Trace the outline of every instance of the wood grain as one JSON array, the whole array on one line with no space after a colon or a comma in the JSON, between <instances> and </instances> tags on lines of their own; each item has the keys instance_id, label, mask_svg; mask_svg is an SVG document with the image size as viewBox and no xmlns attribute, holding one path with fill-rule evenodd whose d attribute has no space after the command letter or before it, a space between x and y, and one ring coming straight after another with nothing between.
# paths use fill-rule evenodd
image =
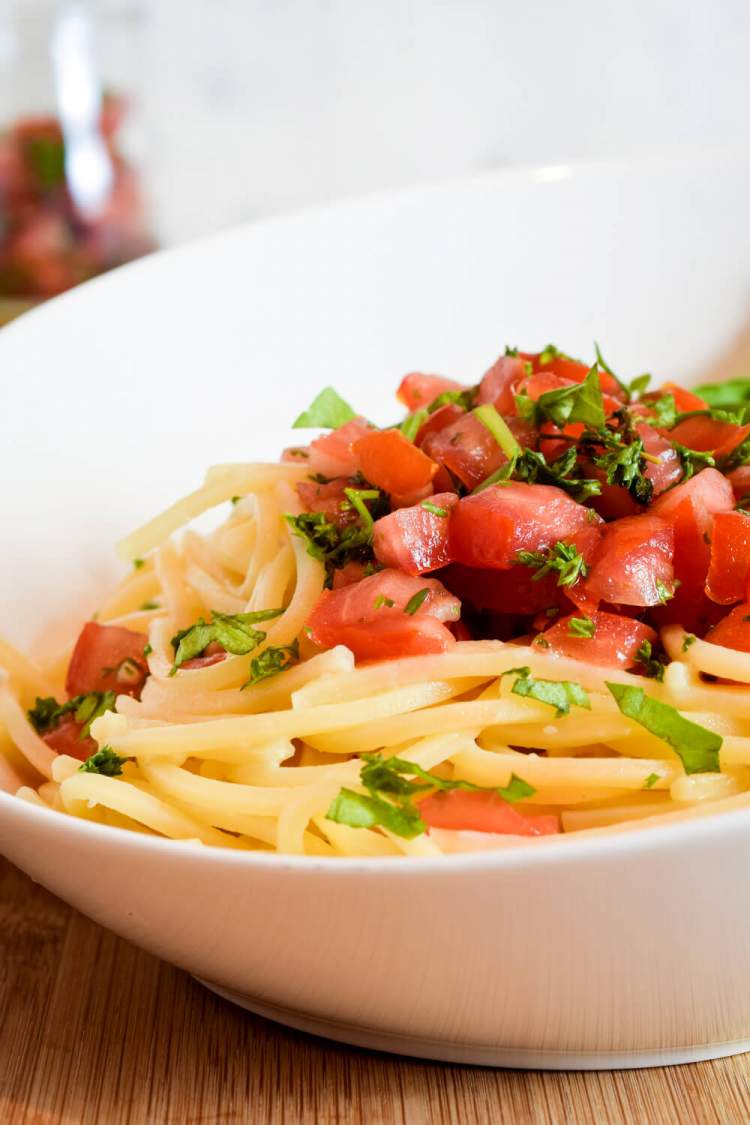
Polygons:
<instances>
[{"instance_id":1,"label":"wood grain","mask_svg":"<svg viewBox=\"0 0 750 1125\"><path fill-rule=\"evenodd\" d=\"M238 1010L208 993L183 973L134 948L73 911L0 860L0 1122L4 1125L89 1125L152 1125L322 1123L405 1125L464 1123L551 1125L611 1122L656 1125L695 1122L720 1125L750 1121L750 1056L670 1069L611 1073L543 1073L494 1070L416 1062L342 1047L287 1030Z\"/></svg>"}]
</instances>

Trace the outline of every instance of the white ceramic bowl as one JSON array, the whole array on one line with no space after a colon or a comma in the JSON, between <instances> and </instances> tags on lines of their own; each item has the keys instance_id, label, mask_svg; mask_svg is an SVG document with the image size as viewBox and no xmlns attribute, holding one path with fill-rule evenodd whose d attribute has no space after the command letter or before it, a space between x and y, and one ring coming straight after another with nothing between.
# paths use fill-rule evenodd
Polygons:
<instances>
[{"instance_id":1,"label":"white ceramic bowl","mask_svg":"<svg viewBox=\"0 0 750 1125\"><path fill-rule=\"evenodd\" d=\"M750 295L749 155L713 154L634 166L617 164L521 171L381 198L247 228L125 268L35 311L0 334L3 404L0 455L0 630L29 645L43 626L91 609L114 571L110 544L118 535L197 482L208 462L263 457L279 446L290 418L324 383L335 383L365 412L384 419L397 377L416 366L474 380L507 342L536 347L554 339L573 352L589 352L594 337L626 374L651 367L668 376L694 377L741 333ZM718 1056L750 1048L750 816L738 812L670 826L540 842L502 852L431 860L330 860L245 854L177 844L78 821L26 805L0 792L0 849L30 875L104 925L194 973L231 998L284 1022L346 1041L435 1058L516 1066L571 1067L637 1066Z\"/></svg>"}]
</instances>

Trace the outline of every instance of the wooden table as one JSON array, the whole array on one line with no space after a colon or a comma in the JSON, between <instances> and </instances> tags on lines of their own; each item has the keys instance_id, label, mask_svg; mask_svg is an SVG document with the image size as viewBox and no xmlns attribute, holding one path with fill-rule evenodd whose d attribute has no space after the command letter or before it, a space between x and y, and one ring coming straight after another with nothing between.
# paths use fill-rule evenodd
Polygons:
<instances>
[{"instance_id":1,"label":"wooden table","mask_svg":"<svg viewBox=\"0 0 750 1125\"><path fill-rule=\"evenodd\" d=\"M156 960L90 922L0 860L0 1122L4 1125L52 1125L189 1123L366 1123L372 1125L547 1123L637 1123L643 1125L750 1122L750 1056L671 1069L612 1073L544 1073L494 1070L419 1062L350 1049L296 1033L240 1011L210 994L184 973Z\"/></svg>"}]
</instances>

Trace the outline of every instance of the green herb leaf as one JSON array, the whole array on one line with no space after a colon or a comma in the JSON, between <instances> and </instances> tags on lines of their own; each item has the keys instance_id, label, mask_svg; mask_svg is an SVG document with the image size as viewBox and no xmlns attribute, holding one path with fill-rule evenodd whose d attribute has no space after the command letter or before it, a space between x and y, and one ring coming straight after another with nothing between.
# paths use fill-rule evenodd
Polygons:
<instances>
[{"instance_id":1,"label":"green herb leaf","mask_svg":"<svg viewBox=\"0 0 750 1125\"><path fill-rule=\"evenodd\" d=\"M265 638L265 632L253 628L254 624L273 619L283 613L283 609L272 609L263 611L231 615L223 614L212 611L212 618L208 624L202 617L192 626L177 633L170 642L175 650L175 659L169 675L174 675L184 663L201 655L210 644L217 643L227 652L233 655L246 655L259 645Z\"/></svg>"},{"instance_id":2,"label":"green herb leaf","mask_svg":"<svg viewBox=\"0 0 750 1125\"><path fill-rule=\"evenodd\" d=\"M531 581L538 581L551 573L558 573L557 586L569 587L588 575L588 566L575 545L559 540L551 550L532 552L519 550L514 561L514 565L523 565L537 570Z\"/></svg>"},{"instance_id":3,"label":"green herb leaf","mask_svg":"<svg viewBox=\"0 0 750 1125\"><path fill-rule=\"evenodd\" d=\"M49 191L65 184L65 148L62 138L41 135L26 138L23 144L23 153L25 160L33 175L39 188L43 191Z\"/></svg>"},{"instance_id":4,"label":"green herb leaf","mask_svg":"<svg viewBox=\"0 0 750 1125\"><path fill-rule=\"evenodd\" d=\"M395 603L391 598L381 594L376 597L374 603L375 610L385 607L390 608L394 607Z\"/></svg>"},{"instance_id":5,"label":"green herb leaf","mask_svg":"<svg viewBox=\"0 0 750 1125\"><path fill-rule=\"evenodd\" d=\"M640 688L607 682L607 686L622 713L671 746L681 759L686 773L719 772L719 752L723 741L720 735L684 718L674 707L651 698Z\"/></svg>"},{"instance_id":6,"label":"green herb leaf","mask_svg":"<svg viewBox=\"0 0 750 1125\"><path fill-rule=\"evenodd\" d=\"M81 694L61 704L51 697L41 698L37 697L34 707L28 711L28 717L37 732L41 735L57 727L62 717L69 714L79 723L83 724L80 736L81 741L88 737L91 725L96 718L108 711L114 710L116 699L115 691Z\"/></svg>"},{"instance_id":7,"label":"green herb leaf","mask_svg":"<svg viewBox=\"0 0 750 1125\"><path fill-rule=\"evenodd\" d=\"M682 481L688 480L694 475L706 467L713 467L716 463L714 458L710 452L692 450L676 441L672 442L674 448L678 454L682 465L683 473Z\"/></svg>"},{"instance_id":8,"label":"green herb leaf","mask_svg":"<svg viewBox=\"0 0 750 1125\"><path fill-rule=\"evenodd\" d=\"M145 560L142 558L134 558L132 561L132 565L135 570L142 569L145 565Z\"/></svg>"},{"instance_id":9,"label":"green herb leaf","mask_svg":"<svg viewBox=\"0 0 750 1125\"><path fill-rule=\"evenodd\" d=\"M595 341L594 345L598 366L613 378L618 385L625 398L626 402L630 402L633 397L642 394L647 388L652 377L648 374L644 374L636 377L629 383L624 382L615 372L605 360L599 346Z\"/></svg>"},{"instance_id":10,"label":"green herb leaf","mask_svg":"<svg viewBox=\"0 0 750 1125\"><path fill-rule=\"evenodd\" d=\"M534 402L526 396L516 396L516 401L521 415L538 427L545 421L550 421L561 428L570 423L580 422L593 429L603 428L606 420L597 364L590 369L582 383L564 387L544 393Z\"/></svg>"},{"instance_id":11,"label":"green herb leaf","mask_svg":"<svg viewBox=\"0 0 750 1125\"><path fill-rule=\"evenodd\" d=\"M94 773L109 777L116 777L123 773L122 767L128 759L119 755L109 746L105 745L85 761L79 768L79 772L85 772Z\"/></svg>"},{"instance_id":12,"label":"green herb leaf","mask_svg":"<svg viewBox=\"0 0 750 1125\"><path fill-rule=\"evenodd\" d=\"M429 416L427 410L419 410L414 413L408 415L398 428L407 440L413 443L420 429Z\"/></svg>"},{"instance_id":13,"label":"green herb leaf","mask_svg":"<svg viewBox=\"0 0 750 1125\"><path fill-rule=\"evenodd\" d=\"M659 427L665 429L672 429L675 425L678 419L678 415L674 394L668 393L648 402L648 406L655 414L655 424Z\"/></svg>"},{"instance_id":14,"label":"green herb leaf","mask_svg":"<svg viewBox=\"0 0 750 1125\"><path fill-rule=\"evenodd\" d=\"M266 649L257 657L252 658L250 664L250 678L242 686L241 690L276 675L285 670L299 659L299 642L295 639L289 646L272 646Z\"/></svg>"},{"instance_id":15,"label":"green herb leaf","mask_svg":"<svg viewBox=\"0 0 750 1125\"><path fill-rule=\"evenodd\" d=\"M694 388L694 392L707 402L711 408L729 409L741 414L744 422L750 410L750 378L736 378L719 383L711 384L703 384Z\"/></svg>"},{"instance_id":16,"label":"green herb leaf","mask_svg":"<svg viewBox=\"0 0 750 1125\"><path fill-rule=\"evenodd\" d=\"M457 405L468 412L473 408L476 398L478 390L478 386L473 386L462 390L452 390L441 392L427 407L428 414L432 414L445 405Z\"/></svg>"},{"instance_id":17,"label":"green herb leaf","mask_svg":"<svg viewBox=\"0 0 750 1125\"><path fill-rule=\"evenodd\" d=\"M153 600L149 600L142 603L139 607L139 611L147 612L157 610L160 608L159 603Z\"/></svg>"},{"instance_id":18,"label":"green herb leaf","mask_svg":"<svg viewBox=\"0 0 750 1125\"><path fill-rule=\"evenodd\" d=\"M355 411L338 393L333 387L325 387L316 397L308 408L300 414L294 422L292 428L318 428L337 429L356 416Z\"/></svg>"},{"instance_id":19,"label":"green herb leaf","mask_svg":"<svg viewBox=\"0 0 750 1125\"><path fill-rule=\"evenodd\" d=\"M623 435L611 430L604 430L597 434L584 434L581 440L584 445L603 446L603 452L593 454L592 459L595 465L606 473L607 484L623 486L639 504L646 505L650 503L653 493L653 483L645 474L644 444L641 438L635 437L631 442L626 442Z\"/></svg>"},{"instance_id":20,"label":"green herb leaf","mask_svg":"<svg viewBox=\"0 0 750 1125\"><path fill-rule=\"evenodd\" d=\"M370 828L383 827L401 838L412 839L424 833L427 828L416 807L408 805L400 807L379 797L359 793L347 788L342 788L329 807L325 817L329 820L355 828Z\"/></svg>"},{"instance_id":21,"label":"green herb leaf","mask_svg":"<svg viewBox=\"0 0 750 1125\"><path fill-rule=\"evenodd\" d=\"M659 598L659 604L664 605L674 597L675 592L675 588L671 589L659 580L656 580L655 585L657 594Z\"/></svg>"},{"instance_id":22,"label":"green herb leaf","mask_svg":"<svg viewBox=\"0 0 750 1125\"><path fill-rule=\"evenodd\" d=\"M543 453L527 449L521 451L472 490L474 495L495 484L502 484L512 479L528 483L540 483L554 485L569 494L580 503L584 503L589 497L601 494L601 485L598 480L571 476L577 465L577 450L571 446L567 451L548 464Z\"/></svg>"},{"instance_id":23,"label":"green herb leaf","mask_svg":"<svg viewBox=\"0 0 750 1125\"><path fill-rule=\"evenodd\" d=\"M485 404L474 409L473 414L485 427L493 437L509 461L516 455L520 454L520 446L504 419L491 404Z\"/></svg>"},{"instance_id":24,"label":"green herb leaf","mask_svg":"<svg viewBox=\"0 0 750 1125\"><path fill-rule=\"evenodd\" d=\"M648 790L652 788L660 779L660 775L655 773L650 773L644 781L644 788Z\"/></svg>"},{"instance_id":25,"label":"green herb leaf","mask_svg":"<svg viewBox=\"0 0 750 1125\"><path fill-rule=\"evenodd\" d=\"M531 797L535 795L536 789L519 777L514 773L512 773L507 786L498 788L497 792L505 800L512 804Z\"/></svg>"},{"instance_id":26,"label":"green herb leaf","mask_svg":"<svg viewBox=\"0 0 750 1125\"><path fill-rule=\"evenodd\" d=\"M683 639L683 642L681 648L682 653L686 653L689 647L695 643L697 639L696 635L690 633L686 633Z\"/></svg>"},{"instance_id":27,"label":"green herb leaf","mask_svg":"<svg viewBox=\"0 0 750 1125\"><path fill-rule=\"evenodd\" d=\"M428 512L438 517L443 518L447 517L449 513L447 508L436 505L430 501L426 500L421 503L421 507Z\"/></svg>"},{"instance_id":28,"label":"green herb leaf","mask_svg":"<svg viewBox=\"0 0 750 1125\"><path fill-rule=\"evenodd\" d=\"M520 696L531 698L555 708L557 718L569 714L571 705L575 705L587 709L591 708L589 696L583 687L575 682L538 679L531 676L529 667L521 667L508 670L500 675L501 680L505 675L518 674L518 677L512 686L511 692Z\"/></svg>"},{"instance_id":29,"label":"green herb leaf","mask_svg":"<svg viewBox=\"0 0 750 1125\"><path fill-rule=\"evenodd\" d=\"M594 620L586 615L582 617L571 617L568 622L568 633L573 636L590 639L594 637L596 630L596 624Z\"/></svg>"},{"instance_id":30,"label":"green herb leaf","mask_svg":"<svg viewBox=\"0 0 750 1125\"><path fill-rule=\"evenodd\" d=\"M430 588L423 588L414 594L409 600L404 608L404 612L409 615L415 615L426 599L429 596Z\"/></svg>"},{"instance_id":31,"label":"green herb leaf","mask_svg":"<svg viewBox=\"0 0 750 1125\"><path fill-rule=\"evenodd\" d=\"M655 678L657 681L662 682L664 678L665 664L659 660L653 657L652 642L646 638L636 652L636 659L643 666L644 674L649 677Z\"/></svg>"},{"instance_id":32,"label":"green herb leaf","mask_svg":"<svg viewBox=\"0 0 750 1125\"><path fill-rule=\"evenodd\" d=\"M143 652L144 658L147 658L153 651L153 646L148 642L144 647Z\"/></svg>"}]
</instances>

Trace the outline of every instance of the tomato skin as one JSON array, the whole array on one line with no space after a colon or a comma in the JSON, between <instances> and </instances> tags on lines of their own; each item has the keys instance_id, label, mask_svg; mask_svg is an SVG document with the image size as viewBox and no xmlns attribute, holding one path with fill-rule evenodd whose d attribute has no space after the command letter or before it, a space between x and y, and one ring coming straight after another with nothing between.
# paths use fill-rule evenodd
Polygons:
<instances>
[{"instance_id":1,"label":"tomato skin","mask_svg":"<svg viewBox=\"0 0 750 1125\"><path fill-rule=\"evenodd\" d=\"M42 740L53 750L58 754L65 754L84 761L93 754L97 752L98 747L94 739L89 736L81 740L81 733L84 724L78 722L70 716L65 715L55 728L42 735Z\"/></svg>"},{"instance_id":2,"label":"tomato skin","mask_svg":"<svg viewBox=\"0 0 750 1125\"><path fill-rule=\"evenodd\" d=\"M716 604L709 600L705 592L705 586L709 564L709 531L714 518L697 495L689 495L684 498L670 518L674 534L673 562L675 577L681 582L673 598L665 605L653 608L650 615L659 628L669 624L680 624L688 631L702 635L708 626L717 621L721 613Z\"/></svg>"},{"instance_id":3,"label":"tomato skin","mask_svg":"<svg viewBox=\"0 0 750 1125\"><path fill-rule=\"evenodd\" d=\"M672 438L688 448L704 452L712 452L719 458L729 453L739 445L750 432L750 425L742 426L734 423L715 420L705 415L686 419L677 425L671 432Z\"/></svg>"},{"instance_id":4,"label":"tomato skin","mask_svg":"<svg viewBox=\"0 0 750 1125\"><path fill-rule=\"evenodd\" d=\"M302 504L307 512L321 512L331 521L343 526L356 522L358 517L356 512L349 504L343 511L341 507L342 503L347 503L345 489L349 487L357 487L350 478L336 478L325 484L309 481L299 482L296 486L296 490Z\"/></svg>"},{"instance_id":5,"label":"tomato skin","mask_svg":"<svg viewBox=\"0 0 750 1125\"><path fill-rule=\"evenodd\" d=\"M682 482L655 500L650 509L651 513L671 522L680 504L688 497L693 497L700 501L705 510L710 514L720 511L732 510L734 506L734 496L730 482L717 470L709 467L702 470L694 476Z\"/></svg>"},{"instance_id":6,"label":"tomato skin","mask_svg":"<svg viewBox=\"0 0 750 1125\"><path fill-rule=\"evenodd\" d=\"M404 495L422 490L430 486L438 467L427 455L410 442L397 430L373 431L360 439L353 446L357 461L358 467L368 482L388 493Z\"/></svg>"},{"instance_id":7,"label":"tomato skin","mask_svg":"<svg viewBox=\"0 0 750 1125\"><path fill-rule=\"evenodd\" d=\"M397 397L410 413L428 406L441 394L447 391L466 389L465 385L444 376L416 372L405 375L402 379L396 393Z\"/></svg>"},{"instance_id":8,"label":"tomato skin","mask_svg":"<svg viewBox=\"0 0 750 1125\"><path fill-rule=\"evenodd\" d=\"M449 549L449 513L459 500L455 493L442 493L431 496L430 503L444 510L446 514L439 516L427 510L420 504L395 511L375 522L373 530L373 547L376 557L384 566L402 570L409 575L423 574L444 567L451 561Z\"/></svg>"},{"instance_id":9,"label":"tomato skin","mask_svg":"<svg viewBox=\"0 0 750 1125\"><path fill-rule=\"evenodd\" d=\"M449 650L457 642L449 627L431 617L411 617L401 613L400 619L388 618L366 624L358 623L348 623L337 627L334 641L325 642L328 648L338 644L346 646L353 652L357 662L391 660L407 656L441 653Z\"/></svg>"},{"instance_id":10,"label":"tomato skin","mask_svg":"<svg viewBox=\"0 0 750 1125\"><path fill-rule=\"evenodd\" d=\"M457 830L467 830L530 837L560 833L559 819L552 815L527 816L515 808L498 794L492 792L452 790L447 792L438 792L418 801L418 809L422 818L429 827Z\"/></svg>"},{"instance_id":11,"label":"tomato skin","mask_svg":"<svg viewBox=\"0 0 750 1125\"><path fill-rule=\"evenodd\" d=\"M430 436L438 433L464 416L465 412L459 405L449 403L439 408L432 414L428 418L420 428L415 438L415 445L421 448L425 442Z\"/></svg>"},{"instance_id":12,"label":"tomato skin","mask_svg":"<svg viewBox=\"0 0 750 1125\"><path fill-rule=\"evenodd\" d=\"M658 582L672 592L674 575L672 559L674 539L672 525L656 516L642 515L622 518L606 526L589 574L583 585L585 593L591 601L636 606L652 606L662 603Z\"/></svg>"},{"instance_id":13,"label":"tomato skin","mask_svg":"<svg viewBox=\"0 0 750 1125\"><path fill-rule=\"evenodd\" d=\"M572 383L583 383L590 369L589 365L569 357L562 355L556 356L543 365L541 361L543 353L519 353L522 359L531 363L533 372L550 372ZM622 392L616 380L606 371L599 370L599 380L602 391L616 399L622 401Z\"/></svg>"},{"instance_id":14,"label":"tomato skin","mask_svg":"<svg viewBox=\"0 0 750 1125\"><path fill-rule=\"evenodd\" d=\"M750 652L750 603L744 603L734 607L706 636L705 640L737 651Z\"/></svg>"},{"instance_id":15,"label":"tomato skin","mask_svg":"<svg viewBox=\"0 0 750 1125\"><path fill-rule=\"evenodd\" d=\"M728 479L732 486L735 498L738 501L743 499L750 494L750 465L743 465L728 474Z\"/></svg>"},{"instance_id":16,"label":"tomato skin","mask_svg":"<svg viewBox=\"0 0 750 1125\"><path fill-rule=\"evenodd\" d=\"M311 472L317 472L327 477L351 477L358 469L357 459L353 447L358 440L373 431L372 425L361 416L352 419L339 428L321 436L312 441L309 447L309 457L307 463Z\"/></svg>"},{"instance_id":17,"label":"tomato skin","mask_svg":"<svg viewBox=\"0 0 750 1125\"><path fill-rule=\"evenodd\" d=\"M365 565L359 562L354 561L350 561L341 568L334 570L332 578L332 588L335 590L356 583L366 576L365 571Z\"/></svg>"},{"instance_id":18,"label":"tomato skin","mask_svg":"<svg viewBox=\"0 0 750 1125\"><path fill-rule=\"evenodd\" d=\"M706 592L713 601L723 605L744 601L748 596L748 581L750 577L750 518L740 512L723 512L715 514L711 535L710 562L706 584Z\"/></svg>"},{"instance_id":19,"label":"tomato skin","mask_svg":"<svg viewBox=\"0 0 750 1125\"><path fill-rule=\"evenodd\" d=\"M454 563L441 573L440 577L446 587L464 602L478 610L490 610L505 614L535 614L562 603L564 599L564 589L558 586L555 574L548 574L538 581L534 581L535 570L522 566L514 566L508 570L474 568Z\"/></svg>"},{"instance_id":20,"label":"tomato skin","mask_svg":"<svg viewBox=\"0 0 750 1125\"><path fill-rule=\"evenodd\" d=\"M467 488L473 489L508 460L486 427L472 414L464 414L451 424L426 438L422 448L427 455L454 474Z\"/></svg>"},{"instance_id":21,"label":"tomato skin","mask_svg":"<svg viewBox=\"0 0 750 1125\"><path fill-rule=\"evenodd\" d=\"M454 559L466 565L481 568L508 569L513 565L519 550L537 551L553 547L558 540L568 541L579 531L599 521L594 514L554 486L513 482L502 486L491 486L476 494L461 499L453 512L450 525L450 548Z\"/></svg>"},{"instance_id":22,"label":"tomato skin","mask_svg":"<svg viewBox=\"0 0 750 1125\"><path fill-rule=\"evenodd\" d=\"M635 665L638 650L646 639L653 644L657 638L656 632L647 625L630 617L595 610L586 613L595 623L594 637L588 638L572 635L569 630L569 623L576 613L561 619L545 632L535 644L551 654L577 659L600 666L630 668Z\"/></svg>"},{"instance_id":23,"label":"tomato skin","mask_svg":"<svg viewBox=\"0 0 750 1125\"><path fill-rule=\"evenodd\" d=\"M670 394L674 396L677 411L681 413L689 412L695 410L703 410L708 408L707 402L699 396L679 385L669 381L660 386L656 391L652 393L658 396Z\"/></svg>"},{"instance_id":24,"label":"tomato skin","mask_svg":"<svg viewBox=\"0 0 750 1125\"><path fill-rule=\"evenodd\" d=\"M144 635L118 626L103 625L91 621L86 623L77 640L68 669L65 688L69 697L96 691L101 692L112 691L138 698L148 674L147 662L144 656L144 649L147 639ZM125 668L121 667L125 661L132 662Z\"/></svg>"},{"instance_id":25,"label":"tomato skin","mask_svg":"<svg viewBox=\"0 0 750 1125\"><path fill-rule=\"evenodd\" d=\"M500 356L488 370L482 378L477 396L477 405L489 403L493 404L500 414L509 414L515 412L514 392L517 385L524 375L524 362L519 356Z\"/></svg>"}]
</instances>

